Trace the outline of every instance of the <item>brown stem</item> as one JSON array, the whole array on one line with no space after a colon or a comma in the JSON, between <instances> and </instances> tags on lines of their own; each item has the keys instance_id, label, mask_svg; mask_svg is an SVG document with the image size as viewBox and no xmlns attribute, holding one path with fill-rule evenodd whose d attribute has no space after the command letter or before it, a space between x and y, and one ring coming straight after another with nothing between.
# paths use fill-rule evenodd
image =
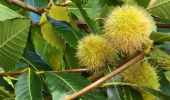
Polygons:
<instances>
[{"instance_id":1,"label":"brown stem","mask_svg":"<svg viewBox=\"0 0 170 100\"><path fill-rule=\"evenodd\" d=\"M33 12L40 15L42 14L43 11L44 13L44 9L39 9L34 7L30 5L28 5L23 2L19 0L5 0L8 1L10 3L16 4L17 5L25 9Z\"/></svg>"},{"instance_id":2,"label":"brown stem","mask_svg":"<svg viewBox=\"0 0 170 100\"><path fill-rule=\"evenodd\" d=\"M86 69L72 69L70 70L61 70L47 71L48 72L52 72L56 73L63 72L68 72L75 73L82 72L86 72L90 70ZM0 76L14 76L19 75L23 73L22 71L19 71L15 72L2 72L1 71ZM42 71L36 71L37 73Z\"/></svg>"},{"instance_id":3,"label":"brown stem","mask_svg":"<svg viewBox=\"0 0 170 100\"><path fill-rule=\"evenodd\" d=\"M170 28L170 24L162 24L164 23L160 24L162 23L158 23L156 24L158 28Z\"/></svg>"},{"instance_id":4,"label":"brown stem","mask_svg":"<svg viewBox=\"0 0 170 100\"><path fill-rule=\"evenodd\" d=\"M74 93L71 95L69 95L68 98L67 96L65 100L73 100L90 91L93 89L98 87L106 81L116 75L123 71L131 65L135 63L143 58L145 54L143 52L133 58L129 61L115 70L101 78L95 82L86 87L79 91Z\"/></svg>"}]
</instances>

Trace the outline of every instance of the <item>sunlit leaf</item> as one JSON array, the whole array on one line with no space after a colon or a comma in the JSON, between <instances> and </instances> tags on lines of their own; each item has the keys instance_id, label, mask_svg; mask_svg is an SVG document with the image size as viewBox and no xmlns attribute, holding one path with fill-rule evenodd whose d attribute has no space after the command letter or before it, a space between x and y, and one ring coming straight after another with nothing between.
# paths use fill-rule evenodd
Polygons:
<instances>
[{"instance_id":1,"label":"sunlit leaf","mask_svg":"<svg viewBox=\"0 0 170 100\"><path fill-rule=\"evenodd\" d=\"M27 38L30 24L30 20L26 19L16 19L14 20L9 20L1 22L0 23L0 30L1 34L0 39L0 66L1 66L6 70L11 70L15 69L15 67L17 63L22 55L24 49L26 45Z\"/></svg>"},{"instance_id":2,"label":"sunlit leaf","mask_svg":"<svg viewBox=\"0 0 170 100\"><path fill-rule=\"evenodd\" d=\"M43 59L49 64L52 69L57 69L57 70L61 69L63 62L63 51L62 49L58 49L54 47L53 47L43 39L41 35L37 33L36 33L34 34L33 35L33 41L35 49L37 53L38 54L40 55L42 59Z\"/></svg>"},{"instance_id":3,"label":"sunlit leaf","mask_svg":"<svg viewBox=\"0 0 170 100\"><path fill-rule=\"evenodd\" d=\"M64 21L68 23L70 23L70 20L67 10L60 6L55 6L53 5L49 11L48 15L54 19L60 21Z\"/></svg>"},{"instance_id":4,"label":"sunlit leaf","mask_svg":"<svg viewBox=\"0 0 170 100\"><path fill-rule=\"evenodd\" d=\"M49 22L45 23L41 26L41 31L43 36L45 40L53 46L57 48L63 49L65 46L65 41L60 37L58 32L56 31L55 30L51 23Z\"/></svg>"},{"instance_id":5,"label":"sunlit leaf","mask_svg":"<svg viewBox=\"0 0 170 100\"><path fill-rule=\"evenodd\" d=\"M19 14L5 6L0 4L0 13L1 13L0 17L0 21L4 21L4 20L18 18L25 18L23 16Z\"/></svg>"},{"instance_id":6,"label":"sunlit leaf","mask_svg":"<svg viewBox=\"0 0 170 100\"><path fill-rule=\"evenodd\" d=\"M170 5L170 0L153 0L153 3L148 6L147 9L153 16L164 19L170 19L170 11L169 13Z\"/></svg>"},{"instance_id":7,"label":"sunlit leaf","mask_svg":"<svg viewBox=\"0 0 170 100\"><path fill-rule=\"evenodd\" d=\"M70 46L74 47L74 49L77 45L78 40L80 39L80 35L79 34L81 33L79 33L74 30L69 26L68 25L58 21L54 19L47 15L46 14L47 19L54 25L55 29L55 31L59 33L60 35L61 36L62 36L67 43L71 45Z\"/></svg>"}]
</instances>

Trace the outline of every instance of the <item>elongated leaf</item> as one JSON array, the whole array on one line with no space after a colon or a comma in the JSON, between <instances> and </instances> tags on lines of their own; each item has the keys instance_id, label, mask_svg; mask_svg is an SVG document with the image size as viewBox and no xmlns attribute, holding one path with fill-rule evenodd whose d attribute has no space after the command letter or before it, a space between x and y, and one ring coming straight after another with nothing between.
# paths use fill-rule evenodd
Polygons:
<instances>
[{"instance_id":1,"label":"elongated leaf","mask_svg":"<svg viewBox=\"0 0 170 100\"><path fill-rule=\"evenodd\" d=\"M41 83L38 76L36 76L36 74L29 70L27 71L21 75L20 75L16 84L15 91L16 96L16 100L42 100L41 89Z\"/></svg>"},{"instance_id":2,"label":"elongated leaf","mask_svg":"<svg viewBox=\"0 0 170 100\"><path fill-rule=\"evenodd\" d=\"M169 41L167 42L166 42L159 47L168 54L170 55L170 41Z\"/></svg>"},{"instance_id":3,"label":"elongated leaf","mask_svg":"<svg viewBox=\"0 0 170 100\"><path fill-rule=\"evenodd\" d=\"M148 6L151 0L134 0L138 3L137 4L145 8Z\"/></svg>"},{"instance_id":4,"label":"elongated leaf","mask_svg":"<svg viewBox=\"0 0 170 100\"><path fill-rule=\"evenodd\" d=\"M46 14L47 19L54 25L56 31L65 39L68 44L71 44L69 45L75 48L77 44L77 42L80 38L80 37L79 33L75 32L72 28L65 24L56 20L55 20Z\"/></svg>"},{"instance_id":5,"label":"elongated leaf","mask_svg":"<svg viewBox=\"0 0 170 100\"><path fill-rule=\"evenodd\" d=\"M65 47L65 43L64 39L63 39L60 37L58 32L56 32L53 26L50 22L46 22L48 23L44 23L41 27L41 31L45 40L54 47L58 49L63 49Z\"/></svg>"},{"instance_id":6,"label":"elongated leaf","mask_svg":"<svg viewBox=\"0 0 170 100\"><path fill-rule=\"evenodd\" d=\"M81 5L76 3L76 4L80 11L83 17L87 24L87 25L91 31L92 33L99 34L100 32L100 28L98 24L99 23L97 23L88 16L86 11L83 9Z\"/></svg>"},{"instance_id":7,"label":"elongated leaf","mask_svg":"<svg viewBox=\"0 0 170 100\"><path fill-rule=\"evenodd\" d=\"M160 89L162 92L163 93L169 96L169 100L170 98L170 91L169 93L170 87L170 83L167 79L161 67L159 66L157 67L158 71L159 69L158 74L160 78L159 83L160 81Z\"/></svg>"},{"instance_id":8,"label":"elongated leaf","mask_svg":"<svg viewBox=\"0 0 170 100\"><path fill-rule=\"evenodd\" d=\"M166 78L170 83L170 71L166 71L165 74Z\"/></svg>"},{"instance_id":9,"label":"elongated leaf","mask_svg":"<svg viewBox=\"0 0 170 100\"><path fill-rule=\"evenodd\" d=\"M13 3L9 3L9 1L7 0L0 0L0 4L1 4L16 12L22 15L27 15L27 10L26 10L23 8L22 8L19 6ZM25 0L21 0L19 1L23 1Z\"/></svg>"},{"instance_id":10,"label":"elongated leaf","mask_svg":"<svg viewBox=\"0 0 170 100\"><path fill-rule=\"evenodd\" d=\"M8 92L4 87L0 86L0 100L6 100L10 99L11 100L11 99L14 100L14 97L10 92L9 94L9 90ZM12 99L12 98L13 98L13 99Z\"/></svg>"},{"instance_id":11,"label":"elongated leaf","mask_svg":"<svg viewBox=\"0 0 170 100\"><path fill-rule=\"evenodd\" d=\"M147 9L153 16L164 19L170 19L170 11L169 13L170 5L170 0L153 0L156 2L154 2L147 7Z\"/></svg>"},{"instance_id":12,"label":"elongated leaf","mask_svg":"<svg viewBox=\"0 0 170 100\"><path fill-rule=\"evenodd\" d=\"M137 88L147 93L156 97L160 99L166 100L170 99L170 96L166 94L165 94L162 92L158 90L153 89L149 87L139 85L130 83L118 82L109 82L111 83L107 83L103 84L103 87L107 86L111 86L114 85L112 86L116 85L125 86L129 86Z\"/></svg>"},{"instance_id":13,"label":"elongated leaf","mask_svg":"<svg viewBox=\"0 0 170 100\"><path fill-rule=\"evenodd\" d=\"M80 68L80 66L79 66L77 58L75 56L76 50L68 45L66 45L65 54L64 52L65 63L66 69L73 69Z\"/></svg>"},{"instance_id":14,"label":"elongated leaf","mask_svg":"<svg viewBox=\"0 0 170 100\"><path fill-rule=\"evenodd\" d=\"M70 20L68 12L66 9L60 6L57 6L53 5L49 11L48 15L54 19L59 21L63 21L69 23L70 23ZM62 16L61 17L61 15L62 15Z\"/></svg>"},{"instance_id":15,"label":"elongated leaf","mask_svg":"<svg viewBox=\"0 0 170 100\"><path fill-rule=\"evenodd\" d=\"M166 41L170 41L170 34L166 33L164 33L152 32L150 36L151 39L155 41L153 42L157 42L162 43Z\"/></svg>"},{"instance_id":16,"label":"elongated leaf","mask_svg":"<svg viewBox=\"0 0 170 100\"><path fill-rule=\"evenodd\" d=\"M48 85L52 94L53 100L64 100L64 98L70 94L75 92L81 89L90 83L84 78L80 76L80 74L63 73L56 73L58 74L46 72L45 75ZM81 100L105 100L105 98L101 95L100 94L97 90L95 90L81 97Z\"/></svg>"},{"instance_id":17,"label":"elongated leaf","mask_svg":"<svg viewBox=\"0 0 170 100\"><path fill-rule=\"evenodd\" d=\"M121 87L123 88L124 92L124 100L142 100L142 98L141 94L137 91L136 91L130 87L126 86Z\"/></svg>"},{"instance_id":18,"label":"elongated leaf","mask_svg":"<svg viewBox=\"0 0 170 100\"><path fill-rule=\"evenodd\" d=\"M30 67L35 70L51 70L51 68L46 62L42 60L40 56L35 53L30 51L26 49L24 52L23 56L21 57L21 61L18 65L19 69L21 70L22 69L26 69L24 68Z\"/></svg>"},{"instance_id":19,"label":"elongated leaf","mask_svg":"<svg viewBox=\"0 0 170 100\"><path fill-rule=\"evenodd\" d=\"M36 52L40 55L42 59L43 59L49 64L51 68L57 70L61 69L63 62L63 54L64 56L63 51L62 49L58 49L54 47L53 47L42 38L44 37L42 37L38 34L34 33L33 36L33 41Z\"/></svg>"},{"instance_id":20,"label":"elongated leaf","mask_svg":"<svg viewBox=\"0 0 170 100\"><path fill-rule=\"evenodd\" d=\"M0 17L0 21L3 21L9 19L20 18L24 18L22 17L24 16L20 15L14 11L5 6L0 4L0 13L1 13Z\"/></svg>"},{"instance_id":21,"label":"elongated leaf","mask_svg":"<svg viewBox=\"0 0 170 100\"><path fill-rule=\"evenodd\" d=\"M26 44L28 34L30 22L30 20L26 19L16 19L14 20L9 20L2 22L0 22L0 33L1 31L0 38L0 66L2 66L7 72L7 70L11 70L15 69L15 66L16 64L19 60L22 55L24 49Z\"/></svg>"},{"instance_id":22,"label":"elongated leaf","mask_svg":"<svg viewBox=\"0 0 170 100\"><path fill-rule=\"evenodd\" d=\"M122 87L120 86L115 86L117 85L113 86L107 87L107 93L109 100L124 100L123 95ZM119 74L117 75L114 77L113 77L109 80L106 82L110 82L121 81L121 77Z\"/></svg>"}]
</instances>

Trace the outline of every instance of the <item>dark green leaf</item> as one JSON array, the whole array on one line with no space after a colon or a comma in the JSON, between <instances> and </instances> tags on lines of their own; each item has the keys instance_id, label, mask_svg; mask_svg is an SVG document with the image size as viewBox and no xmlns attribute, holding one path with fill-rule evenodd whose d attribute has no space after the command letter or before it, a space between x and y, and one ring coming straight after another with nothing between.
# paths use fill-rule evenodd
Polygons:
<instances>
[{"instance_id":1,"label":"dark green leaf","mask_svg":"<svg viewBox=\"0 0 170 100\"><path fill-rule=\"evenodd\" d=\"M75 32L72 28L65 24L56 20L55 20L49 16L47 15L46 14L47 19L54 25L56 31L65 39L68 44L71 44L69 45L75 48L77 45L77 43L80 38L79 35L80 37L79 33Z\"/></svg>"},{"instance_id":2,"label":"dark green leaf","mask_svg":"<svg viewBox=\"0 0 170 100\"><path fill-rule=\"evenodd\" d=\"M160 99L166 100L170 99L170 96L166 94L164 94L166 93L158 90L153 89L149 87L139 85L130 83L118 82L111 82L109 83L105 83L103 86L103 87L108 86L120 85L121 86L129 86L140 89L141 90L147 93L156 97ZM169 88L166 89L169 90Z\"/></svg>"},{"instance_id":3,"label":"dark green leaf","mask_svg":"<svg viewBox=\"0 0 170 100\"><path fill-rule=\"evenodd\" d=\"M19 69L24 68L30 67L35 70L51 70L51 67L45 62L40 58L40 56L35 53L30 51L27 49L24 51L23 57L21 57L21 61L18 65Z\"/></svg>"},{"instance_id":4,"label":"dark green leaf","mask_svg":"<svg viewBox=\"0 0 170 100\"><path fill-rule=\"evenodd\" d=\"M37 33L34 33L33 36L33 41L35 48L35 49L37 53L38 54L39 54L41 58L45 60L50 66L52 69L56 70L60 70L63 65L62 65L64 61L63 60L63 54L64 56L63 51L62 49L58 49L54 47L52 47L48 42L47 44L47 40L46 42L41 35Z\"/></svg>"},{"instance_id":5,"label":"dark green leaf","mask_svg":"<svg viewBox=\"0 0 170 100\"><path fill-rule=\"evenodd\" d=\"M66 45L65 54L64 52L65 63L66 69L73 69L76 68L74 69L79 68L81 67L79 66L77 58L75 56L76 50L68 45Z\"/></svg>"},{"instance_id":6,"label":"dark green leaf","mask_svg":"<svg viewBox=\"0 0 170 100\"><path fill-rule=\"evenodd\" d=\"M169 41L167 42L163 43L165 44L160 45L160 48L168 54L170 55L170 42Z\"/></svg>"},{"instance_id":7,"label":"dark green leaf","mask_svg":"<svg viewBox=\"0 0 170 100\"><path fill-rule=\"evenodd\" d=\"M127 100L143 100L141 94L137 91L128 86L124 86L122 87L124 91L124 99Z\"/></svg>"},{"instance_id":8,"label":"dark green leaf","mask_svg":"<svg viewBox=\"0 0 170 100\"><path fill-rule=\"evenodd\" d=\"M170 41L170 34L166 33L164 33L152 32L150 36L151 39L155 41L154 42L162 43L166 41Z\"/></svg>"},{"instance_id":9,"label":"dark green leaf","mask_svg":"<svg viewBox=\"0 0 170 100\"><path fill-rule=\"evenodd\" d=\"M88 16L86 11L83 9L81 5L76 3L76 4L82 15L87 24L87 25L91 31L92 32L98 34L100 33L100 28L98 24L98 23L93 20Z\"/></svg>"},{"instance_id":10,"label":"dark green leaf","mask_svg":"<svg viewBox=\"0 0 170 100\"><path fill-rule=\"evenodd\" d=\"M16 100L42 100L41 87L41 82L38 76L33 72L29 70L19 76L18 80L16 84L15 91L16 96Z\"/></svg>"},{"instance_id":11,"label":"dark green leaf","mask_svg":"<svg viewBox=\"0 0 170 100\"><path fill-rule=\"evenodd\" d=\"M48 85L52 94L53 100L62 100L67 96L70 94L75 92L83 88L89 84L89 81L86 79L80 76L80 74L63 73L56 73L58 74L46 72L45 75ZM100 95L99 91L95 90L93 90L93 91L81 97L81 100L105 100L105 98L101 95Z\"/></svg>"},{"instance_id":12,"label":"dark green leaf","mask_svg":"<svg viewBox=\"0 0 170 100\"><path fill-rule=\"evenodd\" d=\"M9 94L9 90L8 92L4 87L0 86L0 100L6 100L11 99L9 100L14 100L14 96L10 93Z\"/></svg>"},{"instance_id":13,"label":"dark green leaf","mask_svg":"<svg viewBox=\"0 0 170 100\"><path fill-rule=\"evenodd\" d=\"M134 0L138 3L137 4L145 8L148 6L151 0Z\"/></svg>"}]
</instances>

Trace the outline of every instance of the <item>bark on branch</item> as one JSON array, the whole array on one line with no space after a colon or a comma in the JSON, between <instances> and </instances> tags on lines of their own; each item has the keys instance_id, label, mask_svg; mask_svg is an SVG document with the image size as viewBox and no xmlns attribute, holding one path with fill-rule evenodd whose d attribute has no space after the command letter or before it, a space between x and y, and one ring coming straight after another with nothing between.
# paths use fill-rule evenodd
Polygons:
<instances>
[{"instance_id":1,"label":"bark on branch","mask_svg":"<svg viewBox=\"0 0 170 100\"><path fill-rule=\"evenodd\" d=\"M73 69L69 70L59 70L47 71L48 72L52 72L56 73L65 72L75 73L82 72L87 72L90 70L86 69ZM19 75L23 73L22 71L19 71L15 72L2 72L1 71L0 76L14 76ZM45 72L45 71L36 71L37 74L41 74Z\"/></svg>"},{"instance_id":2,"label":"bark on branch","mask_svg":"<svg viewBox=\"0 0 170 100\"><path fill-rule=\"evenodd\" d=\"M21 1L17 0L5 0L8 1L10 3L11 3L15 4L25 9L33 12L40 15L42 14L43 11L44 13L44 9L39 9L33 6L29 5L28 5L25 3Z\"/></svg>"},{"instance_id":3,"label":"bark on branch","mask_svg":"<svg viewBox=\"0 0 170 100\"><path fill-rule=\"evenodd\" d=\"M65 100L74 100L84 94L90 91L95 88L99 87L101 85L106 81L116 75L123 71L127 68L133 64L137 62L143 58L145 54L143 52L133 58L129 61L118 68L110 73L101 78L95 82L86 87L79 91L74 93L71 95L69 95L68 98L67 96Z\"/></svg>"}]
</instances>

